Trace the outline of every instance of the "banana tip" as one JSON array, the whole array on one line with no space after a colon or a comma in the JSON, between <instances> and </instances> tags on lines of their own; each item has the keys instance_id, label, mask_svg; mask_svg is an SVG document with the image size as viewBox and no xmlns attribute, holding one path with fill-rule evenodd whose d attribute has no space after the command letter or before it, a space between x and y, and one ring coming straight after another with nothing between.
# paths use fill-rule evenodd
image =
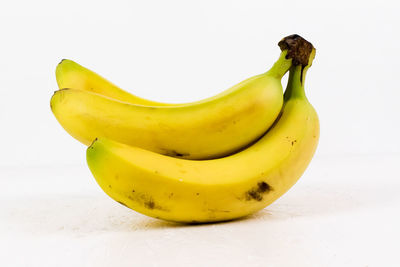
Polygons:
<instances>
[{"instance_id":1,"label":"banana tip","mask_svg":"<svg viewBox=\"0 0 400 267\"><path fill-rule=\"evenodd\" d=\"M63 58L65 59L63 59L57 64L59 65L68 59Z\"/></svg>"},{"instance_id":2,"label":"banana tip","mask_svg":"<svg viewBox=\"0 0 400 267\"><path fill-rule=\"evenodd\" d=\"M97 136L92 142L88 148L89 149L93 149L93 147L98 140Z\"/></svg>"}]
</instances>

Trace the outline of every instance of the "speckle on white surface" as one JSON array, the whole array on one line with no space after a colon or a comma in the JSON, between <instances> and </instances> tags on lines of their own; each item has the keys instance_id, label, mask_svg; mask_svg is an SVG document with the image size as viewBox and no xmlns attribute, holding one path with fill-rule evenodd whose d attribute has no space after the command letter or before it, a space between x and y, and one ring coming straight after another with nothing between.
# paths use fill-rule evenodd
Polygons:
<instances>
[{"instance_id":1,"label":"speckle on white surface","mask_svg":"<svg viewBox=\"0 0 400 267\"><path fill-rule=\"evenodd\" d=\"M197 225L184 225L153 219L137 213L115 202L102 192L85 166L64 166L13 168L2 168L0 183L3 192L0 198L0 260L10 266L228 266L399 266L400 262L397 257L400 219L398 215L400 204L398 170L399 156L365 157L367 156L317 158L297 184L286 194L273 204L262 211L243 219L224 223Z\"/></svg>"}]
</instances>

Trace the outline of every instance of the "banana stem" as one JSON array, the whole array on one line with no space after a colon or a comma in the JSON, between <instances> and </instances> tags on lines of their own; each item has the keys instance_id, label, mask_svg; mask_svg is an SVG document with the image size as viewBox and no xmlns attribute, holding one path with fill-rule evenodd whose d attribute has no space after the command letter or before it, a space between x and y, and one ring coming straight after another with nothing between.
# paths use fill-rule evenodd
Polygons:
<instances>
[{"instance_id":1,"label":"banana stem","mask_svg":"<svg viewBox=\"0 0 400 267\"><path fill-rule=\"evenodd\" d=\"M308 65L310 64L310 58L313 58L313 54L315 54L315 50L312 44L297 34L293 34L286 37L281 40L278 44L282 52L279 59L267 73L278 78L282 78L291 66L302 66L302 71ZM300 75L301 81L304 75Z\"/></svg>"},{"instance_id":2,"label":"banana stem","mask_svg":"<svg viewBox=\"0 0 400 267\"><path fill-rule=\"evenodd\" d=\"M309 55L308 62L308 64L304 66L302 65L292 65L289 71L289 77L287 87L284 94L284 100L287 101L288 99L297 98L304 98L306 97L304 87L305 80L307 71L311 67L313 60L314 59L316 50L315 51L314 47Z\"/></svg>"},{"instance_id":3,"label":"banana stem","mask_svg":"<svg viewBox=\"0 0 400 267\"><path fill-rule=\"evenodd\" d=\"M286 58L288 51L289 50L283 50L280 55L279 59L278 59L267 73L267 74L277 78L280 79L285 75L290 68L292 64L292 60L290 58L288 59Z\"/></svg>"},{"instance_id":4,"label":"banana stem","mask_svg":"<svg viewBox=\"0 0 400 267\"><path fill-rule=\"evenodd\" d=\"M286 101L289 99L297 98L301 98L305 97L304 84L304 80L303 80L305 73L303 67L300 65L296 66L292 66L290 69L289 73L289 77L287 87L284 94L284 100Z\"/></svg>"}]
</instances>

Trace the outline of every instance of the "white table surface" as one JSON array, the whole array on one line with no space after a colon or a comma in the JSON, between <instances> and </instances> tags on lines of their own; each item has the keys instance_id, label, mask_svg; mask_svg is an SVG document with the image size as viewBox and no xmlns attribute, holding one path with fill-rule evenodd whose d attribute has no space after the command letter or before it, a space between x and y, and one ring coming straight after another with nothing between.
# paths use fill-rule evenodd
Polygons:
<instances>
[{"instance_id":1,"label":"white table surface","mask_svg":"<svg viewBox=\"0 0 400 267\"><path fill-rule=\"evenodd\" d=\"M400 266L400 176L399 171L400 155L323 157L317 155L304 175L292 189L269 207L245 219L225 223L198 225L180 225L146 217L116 203L101 191L85 165L72 166L0 167L0 176L0 266L207 266L363 266Z\"/></svg>"}]
</instances>

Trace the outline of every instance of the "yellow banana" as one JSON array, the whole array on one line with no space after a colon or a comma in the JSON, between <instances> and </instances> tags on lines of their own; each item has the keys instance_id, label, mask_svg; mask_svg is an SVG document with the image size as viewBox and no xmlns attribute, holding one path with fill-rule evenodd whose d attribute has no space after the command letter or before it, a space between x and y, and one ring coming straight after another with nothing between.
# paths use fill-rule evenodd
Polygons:
<instances>
[{"instance_id":1,"label":"yellow banana","mask_svg":"<svg viewBox=\"0 0 400 267\"><path fill-rule=\"evenodd\" d=\"M306 40L298 36L290 36L279 42L282 52L280 57L270 70L265 73L250 78L240 83L218 95L196 103L176 106L148 106L131 104L114 99L92 92L74 89L63 89L55 92L51 100L52 111L65 130L82 143L88 145L97 137L103 137L126 144L136 146L162 154L177 157L189 159L209 159L228 155L242 148L257 139L270 127L277 117L282 107L283 101L281 78L289 69L293 62L297 62L303 55L297 51L299 47L309 44Z\"/></svg>"},{"instance_id":2,"label":"yellow banana","mask_svg":"<svg viewBox=\"0 0 400 267\"><path fill-rule=\"evenodd\" d=\"M56 78L59 89L68 88L73 88L93 92L125 102L134 104L154 106L168 106L173 104L162 103L144 99L129 93L118 87L96 73L82 66L71 60L63 59L58 65L56 69Z\"/></svg>"},{"instance_id":3,"label":"yellow banana","mask_svg":"<svg viewBox=\"0 0 400 267\"><path fill-rule=\"evenodd\" d=\"M299 65L291 67L288 85L285 94L285 103L280 117L266 134L255 143L242 151L224 158L199 161L173 158L139 148L133 147L103 138L96 139L87 150L87 162L90 169L99 185L111 198L136 211L149 216L172 221L193 223L223 221L245 216L264 208L278 198L294 185L309 164L317 146L319 135L319 123L317 114L305 96L304 89L305 74L314 57L315 49L311 49L307 56L306 67Z\"/></svg>"}]
</instances>

